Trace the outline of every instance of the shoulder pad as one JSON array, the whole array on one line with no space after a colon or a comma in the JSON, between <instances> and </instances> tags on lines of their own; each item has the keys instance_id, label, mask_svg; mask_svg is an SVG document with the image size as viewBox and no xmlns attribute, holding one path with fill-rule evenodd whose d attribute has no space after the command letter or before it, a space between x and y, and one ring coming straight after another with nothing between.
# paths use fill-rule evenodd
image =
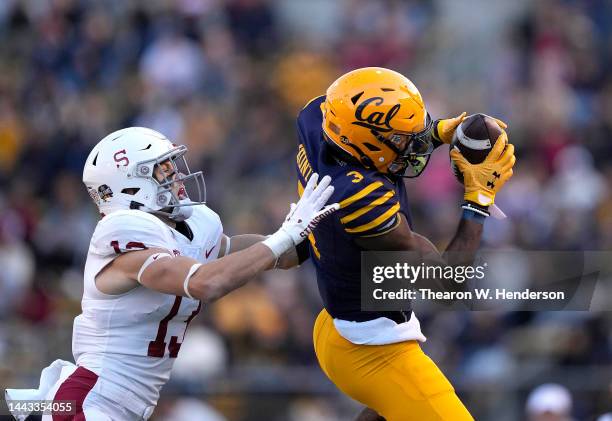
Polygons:
<instances>
[{"instance_id":1,"label":"shoulder pad","mask_svg":"<svg viewBox=\"0 0 612 421\"><path fill-rule=\"evenodd\" d=\"M318 109L319 106L320 108L320 103L324 101L326 96L324 95L320 95L318 96L317 96L308 101L304 107L303 106L302 110L308 109L307 108L312 105L316 105Z\"/></svg>"},{"instance_id":2,"label":"shoulder pad","mask_svg":"<svg viewBox=\"0 0 612 421\"><path fill-rule=\"evenodd\" d=\"M371 236L384 234L396 227L399 221L398 214L400 210L400 204L395 185L383 175L367 170L347 168L345 172L335 177L333 184L338 194L336 198L340 206L338 213L341 222L346 232L356 236Z\"/></svg>"},{"instance_id":3,"label":"shoulder pad","mask_svg":"<svg viewBox=\"0 0 612 421\"><path fill-rule=\"evenodd\" d=\"M193 224L198 226L204 232L208 232L213 237L217 237L221 235L223 231L222 221L217 213L205 205L196 205L192 216L187 220L188 224Z\"/></svg>"},{"instance_id":4,"label":"shoulder pad","mask_svg":"<svg viewBox=\"0 0 612 421\"><path fill-rule=\"evenodd\" d=\"M120 210L105 216L98 224L91 239L90 251L103 256L118 254L125 252L153 248L171 249L174 241L169 227L155 216L139 210Z\"/></svg>"}]
</instances>

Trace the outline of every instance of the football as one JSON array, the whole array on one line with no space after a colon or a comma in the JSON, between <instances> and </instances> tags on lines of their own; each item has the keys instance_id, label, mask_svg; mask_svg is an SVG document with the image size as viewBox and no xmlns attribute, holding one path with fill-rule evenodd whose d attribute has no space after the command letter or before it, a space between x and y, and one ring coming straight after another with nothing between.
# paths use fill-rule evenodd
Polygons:
<instances>
[{"instance_id":1,"label":"football","mask_svg":"<svg viewBox=\"0 0 612 421\"><path fill-rule=\"evenodd\" d=\"M502 128L498 124L495 119L485 114L480 113L467 116L457 128L453 137L451 144L451 148L457 148L469 163L476 164L481 163L486 157L502 132ZM463 183L463 175L451 159L451 165L454 175L460 183Z\"/></svg>"}]
</instances>

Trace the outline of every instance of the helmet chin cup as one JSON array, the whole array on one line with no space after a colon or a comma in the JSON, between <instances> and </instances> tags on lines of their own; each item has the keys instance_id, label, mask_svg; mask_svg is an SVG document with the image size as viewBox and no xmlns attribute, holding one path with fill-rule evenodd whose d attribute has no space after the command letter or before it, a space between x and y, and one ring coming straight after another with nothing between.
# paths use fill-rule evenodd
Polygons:
<instances>
[{"instance_id":1,"label":"helmet chin cup","mask_svg":"<svg viewBox=\"0 0 612 421\"><path fill-rule=\"evenodd\" d=\"M170 219L171 219L177 222L181 222L187 219L192 216L193 212L193 206L189 206L193 203L187 199L185 200L181 200L181 206L174 207L171 216L170 214Z\"/></svg>"},{"instance_id":2,"label":"helmet chin cup","mask_svg":"<svg viewBox=\"0 0 612 421\"><path fill-rule=\"evenodd\" d=\"M178 199L171 191L166 191L164 192L158 192L157 197L157 204L160 209L156 212L165 216L174 221L181 222L192 216L193 212L193 206L199 204L199 203L193 201L188 198L182 199Z\"/></svg>"}]
</instances>

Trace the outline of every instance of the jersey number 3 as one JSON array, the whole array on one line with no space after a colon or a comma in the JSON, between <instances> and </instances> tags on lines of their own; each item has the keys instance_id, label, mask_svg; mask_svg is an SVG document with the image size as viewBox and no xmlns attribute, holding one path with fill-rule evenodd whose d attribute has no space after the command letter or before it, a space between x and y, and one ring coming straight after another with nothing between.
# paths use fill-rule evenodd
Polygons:
<instances>
[{"instance_id":1,"label":"jersey number 3","mask_svg":"<svg viewBox=\"0 0 612 421\"><path fill-rule=\"evenodd\" d=\"M167 333L168 324L171 319L177 315L183 297L177 296L176 295L174 303L168 315L161 320L159 324L156 339L149 343L147 356L154 357L163 358L165 353L166 346L168 346L169 356L171 358L177 358L181 345L178 341L178 336L171 336L169 344L164 341ZM201 302L199 302L197 307L186 320L185 331L191 321L199 312L201 308Z\"/></svg>"}]
</instances>

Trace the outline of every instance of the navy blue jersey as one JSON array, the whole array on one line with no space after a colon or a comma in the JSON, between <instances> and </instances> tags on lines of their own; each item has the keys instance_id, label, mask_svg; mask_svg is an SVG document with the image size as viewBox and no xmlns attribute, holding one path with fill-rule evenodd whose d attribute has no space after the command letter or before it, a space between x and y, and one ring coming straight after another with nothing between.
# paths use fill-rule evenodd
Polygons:
<instances>
[{"instance_id":1,"label":"navy blue jersey","mask_svg":"<svg viewBox=\"0 0 612 421\"><path fill-rule=\"evenodd\" d=\"M357 321L369 320L386 314L368 313L360 311L360 283L361 251L365 250L353 240L357 237L365 237L382 235L397 227L400 222L400 213L405 215L410 224L411 220L405 186L401 178L394 180L374 170L369 170L356 163L347 162L334 155L331 148L323 138L321 104L326 100L324 95L311 101L300 113L297 120L299 140L296 162L298 177L298 188L300 195L311 173L316 172L321 176L330 175L335 190L328 203L338 202L341 208L334 214L322 221L309 238L311 259L316 267L318 287L326 309L332 317Z\"/></svg>"}]
</instances>

